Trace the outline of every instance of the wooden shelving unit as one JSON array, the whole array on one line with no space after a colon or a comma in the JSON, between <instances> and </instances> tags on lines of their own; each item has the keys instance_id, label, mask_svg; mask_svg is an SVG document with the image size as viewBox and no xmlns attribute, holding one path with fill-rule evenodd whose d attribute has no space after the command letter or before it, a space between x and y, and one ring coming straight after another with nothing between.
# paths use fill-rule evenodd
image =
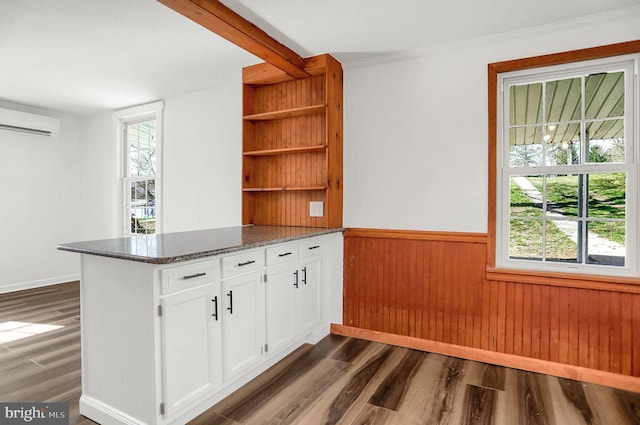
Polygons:
<instances>
[{"instance_id":1,"label":"wooden shelving unit","mask_svg":"<svg viewBox=\"0 0 640 425\"><path fill-rule=\"evenodd\" d=\"M306 226L335 228L342 226L342 131L343 123L342 100L342 69L340 64L328 54L305 59L305 70L311 77L296 80L268 63L243 68L243 224ZM323 202L323 217L311 217L309 205L312 201Z\"/></svg>"},{"instance_id":2,"label":"wooden shelving unit","mask_svg":"<svg viewBox=\"0 0 640 425\"><path fill-rule=\"evenodd\" d=\"M243 156L257 156L278 155L291 154L309 152L317 152L326 151L328 145L321 145L317 146L313 146L292 148L270 149L255 151L243 152Z\"/></svg>"},{"instance_id":3,"label":"wooden shelving unit","mask_svg":"<svg viewBox=\"0 0 640 425\"><path fill-rule=\"evenodd\" d=\"M242 119L250 121L275 120L289 118L325 112L326 106L322 104L318 105L307 106L275 111L246 115Z\"/></svg>"}]
</instances>

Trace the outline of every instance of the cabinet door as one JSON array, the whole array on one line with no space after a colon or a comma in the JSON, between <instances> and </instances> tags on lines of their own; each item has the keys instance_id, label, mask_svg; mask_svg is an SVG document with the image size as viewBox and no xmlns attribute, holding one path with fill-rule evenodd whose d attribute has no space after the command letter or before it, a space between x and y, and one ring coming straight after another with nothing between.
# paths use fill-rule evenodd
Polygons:
<instances>
[{"instance_id":1,"label":"cabinet door","mask_svg":"<svg viewBox=\"0 0 640 425\"><path fill-rule=\"evenodd\" d=\"M225 382L239 375L262 362L264 344L264 293L261 282L261 275L257 272L253 272L222 281L222 329L223 373Z\"/></svg>"},{"instance_id":2,"label":"cabinet door","mask_svg":"<svg viewBox=\"0 0 640 425\"><path fill-rule=\"evenodd\" d=\"M221 380L214 363L214 349L218 344L215 340L220 338L219 323L214 316L215 312L215 301L220 285L216 282L164 297L160 301L162 311L161 316L163 399L165 406L165 415L170 416L195 400L216 389Z\"/></svg>"},{"instance_id":3,"label":"cabinet door","mask_svg":"<svg viewBox=\"0 0 640 425\"><path fill-rule=\"evenodd\" d=\"M300 285L300 276L297 267L297 261L293 260L281 265L269 268L266 272L265 292L266 296L266 338L269 354L276 353L292 344L298 335L297 306L298 289Z\"/></svg>"},{"instance_id":4,"label":"cabinet door","mask_svg":"<svg viewBox=\"0 0 640 425\"><path fill-rule=\"evenodd\" d=\"M304 334L312 329L321 322L322 316L320 291L321 287L321 256L314 256L301 259L299 269L300 278L299 291L299 313L300 333Z\"/></svg>"}]
</instances>

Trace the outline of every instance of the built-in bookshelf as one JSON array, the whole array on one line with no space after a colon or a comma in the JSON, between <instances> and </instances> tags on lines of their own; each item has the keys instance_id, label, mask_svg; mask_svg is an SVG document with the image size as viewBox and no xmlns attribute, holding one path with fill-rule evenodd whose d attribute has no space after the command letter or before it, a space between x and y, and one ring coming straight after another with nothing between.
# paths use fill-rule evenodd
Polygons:
<instances>
[{"instance_id":1,"label":"built-in bookshelf","mask_svg":"<svg viewBox=\"0 0 640 425\"><path fill-rule=\"evenodd\" d=\"M311 76L301 79L295 79L267 63L260 64L245 68L243 74L243 224L280 225L323 227L333 228L342 226L342 132L343 121L342 100L342 69L340 64L328 54L305 59L305 71ZM322 202L322 216L312 216L310 208L311 202Z\"/></svg>"}]
</instances>

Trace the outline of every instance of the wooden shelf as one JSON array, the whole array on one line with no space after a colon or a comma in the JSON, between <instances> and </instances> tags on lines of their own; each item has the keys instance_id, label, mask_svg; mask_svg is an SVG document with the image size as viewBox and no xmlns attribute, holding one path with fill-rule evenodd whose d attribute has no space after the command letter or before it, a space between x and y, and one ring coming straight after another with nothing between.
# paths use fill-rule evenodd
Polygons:
<instances>
[{"instance_id":1,"label":"wooden shelf","mask_svg":"<svg viewBox=\"0 0 640 425\"><path fill-rule=\"evenodd\" d=\"M253 188L243 188L243 192L272 192L295 191L323 191L327 189L327 185L322 185L320 186L294 187L275 187Z\"/></svg>"},{"instance_id":2,"label":"wooden shelf","mask_svg":"<svg viewBox=\"0 0 640 425\"><path fill-rule=\"evenodd\" d=\"M242 176L242 224L250 224L342 228L343 196L342 180L343 172L343 110L342 66L328 54L315 57L305 59L305 69L311 76L303 78L294 78L266 63L254 65L243 69ZM311 202L323 202L323 216L311 216Z\"/></svg>"},{"instance_id":3,"label":"wooden shelf","mask_svg":"<svg viewBox=\"0 0 640 425\"><path fill-rule=\"evenodd\" d=\"M258 121L275 120L320 113L324 113L326 110L326 104L321 104L319 105L315 105L269 112L247 115L242 118L248 121Z\"/></svg>"},{"instance_id":4,"label":"wooden shelf","mask_svg":"<svg viewBox=\"0 0 640 425\"><path fill-rule=\"evenodd\" d=\"M299 147L287 148L273 149L261 150L245 152L242 154L245 156L265 156L276 155L291 154L313 152L318 152L327 150L327 145L317 145L319 146Z\"/></svg>"}]
</instances>

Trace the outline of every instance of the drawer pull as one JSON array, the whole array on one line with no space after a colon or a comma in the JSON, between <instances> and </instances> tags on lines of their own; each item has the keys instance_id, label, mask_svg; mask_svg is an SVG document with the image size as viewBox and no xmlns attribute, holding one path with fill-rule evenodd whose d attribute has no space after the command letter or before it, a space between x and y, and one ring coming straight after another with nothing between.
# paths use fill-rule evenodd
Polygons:
<instances>
[{"instance_id":1,"label":"drawer pull","mask_svg":"<svg viewBox=\"0 0 640 425\"><path fill-rule=\"evenodd\" d=\"M255 263L257 261L253 260L249 260L249 261L238 263L237 266L240 267Z\"/></svg>"},{"instance_id":2,"label":"drawer pull","mask_svg":"<svg viewBox=\"0 0 640 425\"><path fill-rule=\"evenodd\" d=\"M319 245L315 245L315 246L308 247L309 251L310 250L316 249L321 247Z\"/></svg>"},{"instance_id":3,"label":"drawer pull","mask_svg":"<svg viewBox=\"0 0 640 425\"><path fill-rule=\"evenodd\" d=\"M229 306L226 308L229 312L229 314L233 314L233 295L231 289L227 295L229 298Z\"/></svg>"},{"instance_id":4,"label":"drawer pull","mask_svg":"<svg viewBox=\"0 0 640 425\"><path fill-rule=\"evenodd\" d=\"M287 253L278 254L278 257L284 257L290 255L292 255L292 252L285 252Z\"/></svg>"},{"instance_id":5,"label":"drawer pull","mask_svg":"<svg viewBox=\"0 0 640 425\"><path fill-rule=\"evenodd\" d=\"M202 272L200 273L195 273L197 274L183 276L183 280L186 280L201 277L206 275L206 272Z\"/></svg>"},{"instance_id":6,"label":"drawer pull","mask_svg":"<svg viewBox=\"0 0 640 425\"><path fill-rule=\"evenodd\" d=\"M215 296L214 297L212 300L214 307L214 311L212 315L215 319L217 322L218 320L218 298L219 297Z\"/></svg>"}]
</instances>

